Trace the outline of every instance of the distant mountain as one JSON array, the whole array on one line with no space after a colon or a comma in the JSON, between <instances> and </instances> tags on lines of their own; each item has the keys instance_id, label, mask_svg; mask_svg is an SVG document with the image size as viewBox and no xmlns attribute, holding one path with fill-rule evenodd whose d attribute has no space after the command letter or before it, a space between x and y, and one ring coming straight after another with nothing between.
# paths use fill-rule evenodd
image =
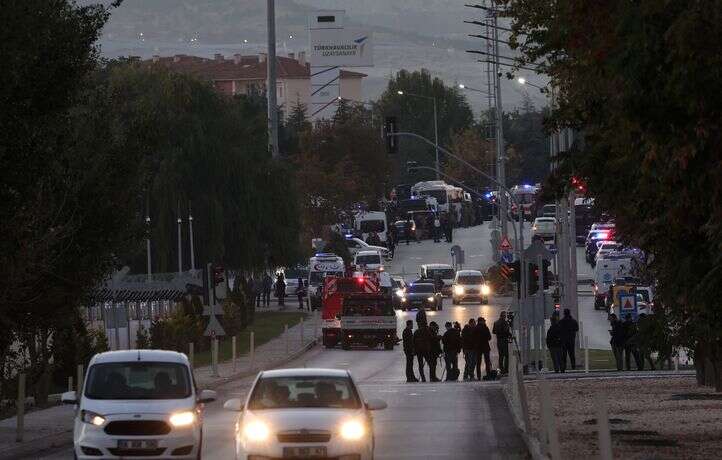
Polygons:
<instances>
[{"instance_id":1,"label":"distant mountain","mask_svg":"<svg viewBox=\"0 0 722 460\"><path fill-rule=\"evenodd\" d=\"M484 66L476 62L479 56L466 53L465 49L480 49L485 46L482 40L467 37L471 33L479 33L479 29L462 21L480 17L482 11L464 7L465 0L276 0L278 54L304 50L308 47L307 18L312 11L320 9L346 9L348 25L371 28L375 41L374 68L360 69L369 75L364 84L365 96L370 99L377 97L384 89L389 76L402 68L413 69L426 68L450 84L462 82L469 86L486 90ZM125 0L119 9L114 12L101 40L101 49L106 56L133 55L148 57L154 54L169 55L180 53L210 56L216 53L231 54L239 52L250 54L265 50L266 35L266 2L262 0ZM504 106L508 108L520 104L525 90L512 81L503 81ZM477 113L486 107L486 97L471 91L468 96ZM544 105L545 99L536 90L528 89L536 106ZM542 83L532 75L525 75L531 81ZM83 0L78 3L97 3L99 0Z\"/></svg>"}]
</instances>

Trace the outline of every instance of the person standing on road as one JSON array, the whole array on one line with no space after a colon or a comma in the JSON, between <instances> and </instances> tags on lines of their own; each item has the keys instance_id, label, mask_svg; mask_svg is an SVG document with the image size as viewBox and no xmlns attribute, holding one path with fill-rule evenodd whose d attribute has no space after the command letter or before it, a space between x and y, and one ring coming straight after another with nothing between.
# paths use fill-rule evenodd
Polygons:
<instances>
[{"instance_id":1,"label":"person standing on road","mask_svg":"<svg viewBox=\"0 0 722 460\"><path fill-rule=\"evenodd\" d=\"M421 382L426 382L424 371L424 362L429 363L430 365L431 344L432 336L431 332L425 322L421 323L417 323L417 329L413 335L414 352L415 352L418 363L419 373ZM430 374L431 377L434 374Z\"/></svg>"},{"instance_id":2,"label":"person standing on road","mask_svg":"<svg viewBox=\"0 0 722 460\"><path fill-rule=\"evenodd\" d=\"M431 349L429 357L430 379L431 382L437 382L441 381L437 377L436 372L438 361L438 359L442 353L441 344L441 337L439 334L439 325L433 321L429 323L429 328L431 335Z\"/></svg>"},{"instance_id":3,"label":"person standing on road","mask_svg":"<svg viewBox=\"0 0 722 460\"><path fill-rule=\"evenodd\" d=\"M422 307L420 307L417 312L416 317L417 326L422 324L427 325L427 321L425 309Z\"/></svg>"},{"instance_id":4,"label":"person standing on road","mask_svg":"<svg viewBox=\"0 0 722 460\"><path fill-rule=\"evenodd\" d=\"M276 281L275 292L278 299L278 306L285 306L285 290L286 286L284 274L280 271L277 275Z\"/></svg>"},{"instance_id":5,"label":"person standing on road","mask_svg":"<svg viewBox=\"0 0 722 460\"><path fill-rule=\"evenodd\" d=\"M271 277L268 273L265 273L263 280L263 302L265 307L270 307L270 300L272 289L273 281Z\"/></svg>"},{"instance_id":6,"label":"person standing on road","mask_svg":"<svg viewBox=\"0 0 722 460\"><path fill-rule=\"evenodd\" d=\"M476 342L475 338L476 334L476 325L475 321L472 317L463 329L461 334L465 363L463 379L466 380L473 380L476 363Z\"/></svg>"},{"instance_id":7,"label":"person standing on road","mask_svg":"<svg viewBox=\"0 0 722 460\"><path fill-rule=\"evenodd\" d=\"M633 356L638 370L643 370L643 363L640 356L638 345L639 336L637 326L632 319L631 314L627 313L624 320L623 325L625 340L624 350L625 352L625 366L627 371L631 371L631 357Z\"/></svg>"},{"instance_id":8,"label":"person standing on road","mask_svg":"<svg viewBox=\"0 0 722 460\"><path fill-rule=\"evenodd\" d=\"M406 320L406 326L402 334L403 349L406 359L406 378L407 383L418 382L418 380L415 376L413 367L414 363L414 347L413 324L412 320Z\"/></svg>"},{"instance_id":9,"label":"person standing on road","mask_svg":"<svg viewBox=\"0 0 722 460\"><path fill-rule=\"evenodd\" d=\"M623 354L625 346L625 334L624 327L622 323L615 314L608 315L611 328L610 333L611 337L610 342L618 371L623 371Z\"/></svg>"},{"instance_id":10,"label":"person standing on road","mask_svg":"<svg viewBox=\"0 0 722 460\"><path fill-rule=\"evenodd\" d=\"M557 373L563 372L561 363L562 359L562 336L558 316L555 314L551 316L551 324L546 336L546 342L552 361L555 374Z\"/></svg>"},{"instance_id":11,"label":"person standing on road","mask_svg":"<svg viewBox=\"0 0 722 460\"><path fill-rule=\"evenodd\" d=\"M502 311L498 320L494 324L492 330L493 333L496 337L500 372L504 374L508 373L509 360L508 347L511 336L511 332L507 320L505 311Z\"/></svg>"},{"instance_id":12,"label":"person standing on road","mask_svg":"<svg viewBox=\"0 0 722 460\"><path fill-rule=\"evenodd\" d=\"M434 242L436 243L440 242L441 227L441 223L438 214L434 214L433 225L433 234Z\"/></svg>"},{"instance_id":13,"label":"person standing on road","mask_svg":"<svg viewBox=\"0 0 722 460\"><path fill-rule=\"evenodd\" d=\"M570 370L575 370L576 366L575 355L575 346L576 336L579 329L578 322L572 317L569 309L565 308L563 312L563 317L559 322L562 340L562 363L561 368L563 373L566 368L566 361L567 355L569 356L570 366Z\"/></svg>"},{"instance_id":14,"label":"person standing on road","mask_svg":"<svg viewBox=\"0 0 722 460\"><path fill-rule=\"evenodd\" d=\"M477 320L475 332L476 352L477 359L476 364L476 371L477 377L480 381L482 379L481 372L481 362L483 357L485 368L485 375L488 376L491 374L491 370L490 347L489 343L491 339L491 333L485 322L485 318L479 317Z\"/></svg>"},{"instance_id":15,"label":"person standing on road","mask_svg":"<svg viewBox=\"0 0 722 460\"><path fill-rule=\"evenodd\" d=\"M442 338L446 371L446 381L454 381L458 380L459 373L458 364L458 355L461 350L461 337L459 332L454 326L453 328L451 322L445 322L446 331Z\"/></svg>"}]
</instances>

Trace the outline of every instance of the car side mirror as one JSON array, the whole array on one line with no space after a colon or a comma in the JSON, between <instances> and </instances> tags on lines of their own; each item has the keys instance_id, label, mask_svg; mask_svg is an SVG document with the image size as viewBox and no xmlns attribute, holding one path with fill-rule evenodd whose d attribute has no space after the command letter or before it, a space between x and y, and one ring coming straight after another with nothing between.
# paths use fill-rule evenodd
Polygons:
<instances>
[{"instance_id":1,"label":"car side mirror","mask_svg":"<svg viewBox=\"0 0 722 460\"><path fill-rule=\"evenodd\" d=\"M67 392L62 393L61 398L61 402L64 404L71 404L73 405L78 403L76 391L69 391Z\"/></svg>"},{"instance_id":2,"label":"car side mirror","mask_svg":"<svg viewBox=\"0 0 722 460\"><path fill-rule=\"evenodd\" d=\"M228 399L224 404L223 407L226 410L238 412L243 411L244 407L244 405L242 401L238 398Z\"/></svg>"},{"instance_id":3,"label":"car side mirror","mask_svg":"<svg viewBox=\"0 0 722 460\"><path fill-rule=\"evenodd\" d=\"M201 403L208 403L216 400L217 398L217 394L215 391L211 390L202 390L199 395L198 398L198 402Z\"/></svg>"},{"instance_id":4,"label":"car side mirror","mask_svg":"<svg viewBox=\"0 0 722 460\"><path fill-rule=\"evenodd\" d=\"M387 404L385 401L378 399L371 399L366 402L366 406L368 410L373 411L378 410L382 410L387 408Z\"/></svg>"}]
</instances>

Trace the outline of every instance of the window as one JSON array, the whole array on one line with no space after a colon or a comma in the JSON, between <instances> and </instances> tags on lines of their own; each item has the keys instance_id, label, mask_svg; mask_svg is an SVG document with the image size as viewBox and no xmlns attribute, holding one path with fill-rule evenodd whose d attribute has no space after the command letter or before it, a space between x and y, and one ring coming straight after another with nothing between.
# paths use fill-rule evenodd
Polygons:
<instances>
[{"instance_id":1,"label":"window","mask_svg":"<svg viewBox=\"0 0 722 460\"><path fill-rule=\"evenodd\" d=\"M105 363L92 365L89 370L88 383L86 387L85 396L92 399L111 400L177 399L183 399L191 396L191 385L187 367L181 364L173 363L133 361L132 362Z\"/></svg>"},{"instance_id":2,"label":"window","mask_svg":"<svg viewBox=\"0 0 722 460\"><path fill-rule=\"evenodd\" d=\"M428 277L433 279L439 276L443 279L453 279L455 275L455 271L452 269L428 269L427 272Z\"/></svg>"},{"instance_id":3,"label":"window","mask_svg":"<svg viewBox=\"0 0 722 460\"><path fill-rule=\"evenodd\" d=\"M356 264L361 265L377 264L381 264L381 260L379 255L377 254L371 254L367 255L360 255L356 257Z\"/></svg>"},{"instance_id":4,"label":"window","mask_svg":"<svg viewBox=\"0 0 722 460\"><path fill-rule=\"evenodd\" d=\"M360 231L364 233L379 232L383 232L386 230L385 226L385 222L382 220L365 220L360 222Z\"/></svg>"},{"instance_id":5,"label":"window","mask_svg":"<svg viewBox=\"0 0 722 460\"><path fill-rule=\"evenodd\" d=\"M408 288L408 293L434 293L435 291L434 285L429 283L421 283L417 284L411 284Z\"/></svg>"},{"instance_id":6,"label":"window","mask_svg":"<svg viewBox=\"0 0 722 460\"><path fill-rule=\"evenodd\" d=\"M459 284L466 285L482 284L484 281L483 276L467 275L465 276L459 276L457 280L458 285Z\"/></svg>"},{"instance_id":7,"label":"window","mask_svg":"<svg viewBox=\"0 0 722 460\"><path fill-rule=\"evenodd\" d=\"M390 302L374 300L358 299L345 299L343 303L343 316L389 316L395 314L393 308Z\"/></svg>"},{"instance_id":8,"label":"window","mask_svg":"<svg viewBox=\"0 0 722 460\"><path fill-rule=\"evenodd\" d=\"M358 409L362 406L357 392L350 379L342 377L309 377L289 377L263 378L259 380L253 390L248 406L249 410L258 410L288 408L331 408Z\"/></svg>"}]
</instances>

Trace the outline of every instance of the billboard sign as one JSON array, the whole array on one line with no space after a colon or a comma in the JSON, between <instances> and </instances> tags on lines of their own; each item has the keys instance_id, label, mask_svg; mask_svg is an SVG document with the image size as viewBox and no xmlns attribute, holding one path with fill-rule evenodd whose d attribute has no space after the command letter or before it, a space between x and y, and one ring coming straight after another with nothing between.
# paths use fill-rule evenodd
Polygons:
<instances>
[{"instance_id":1,"label":"billboard sign","mask_svg":"<svg viewBox=\"0 0 722 460\"><path fill-rule=\"evenodd\" d=\"M373 45L371 32L367 30L354 28L328 28L326 29L311 29L310 34L310 60L313 66L366 67L373 67Z\"/></svg>"}]
</instances>

